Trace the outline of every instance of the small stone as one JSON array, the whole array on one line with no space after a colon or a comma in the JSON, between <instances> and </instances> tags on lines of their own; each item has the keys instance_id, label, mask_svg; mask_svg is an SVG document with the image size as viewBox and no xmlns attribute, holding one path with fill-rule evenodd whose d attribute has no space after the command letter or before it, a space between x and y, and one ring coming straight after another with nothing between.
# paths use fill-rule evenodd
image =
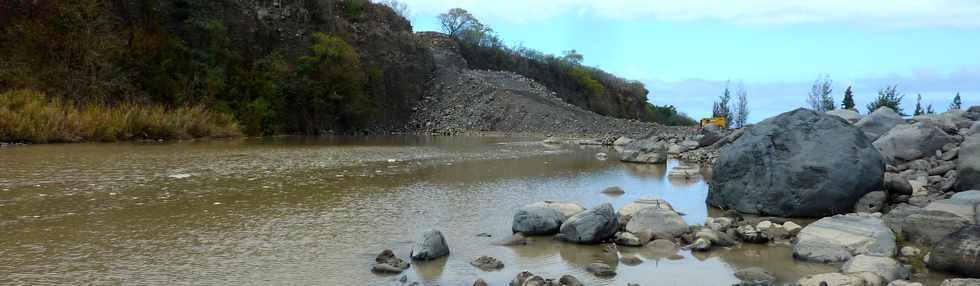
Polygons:
<instances>
[{"instance_id":1,"label":"small stone","mask_svg":"<svg viewBox=\"0 0 980 286\"><path fill-rule=\"evenodd\" d=\"M921 254L921 250L915 247L910 246L906 246L901 248L900 252L902 256L907 257L911 257L918 256Z\"/></svg>"},{"instance_id":2,"label":"small stone","mask_svg":"<svg viewBox=\"0 0 980 286\"><path fill-rule=\"evenodd\" d=\"M601 193L608 195L621 195L625 194L625 192L622 188L617 186L612 186L614 187L609 187L601 191Z\"/></svg>"},{"instance_id":3,"label":"small stone","mask_svg":"<svg viewBox=\"0 0 980 286\"><path fill-rule=\"evenodd\" d=\"M622 263L629 266L633 266L638 265L643 263L643 260L640 259L635 256L623 256L618 260Z\"/></svg>"},{"instance_id":4,"label":"small stone","mask_svg":"<svg viewBox=\"0 0 980 286\"><path fill-rule=\"evenodd\" d=\"M485 271L489 271L502 269L504 266L504 264L496 258L488 256L481 256L471 260L470 264Z\"/></svg>"},{"instance_id":5,"label":"small stone","mask_svg":"<svg viewBox=\"0 0 980 286\"><path fill-rule=\"evenodd\" d=\"M589 272L598 277L611 277L616 275L616 273L611 266L603 263L593 263L586 267L586 271Z\"/></svg>"},{"instance_id":6,"label":"small stone","mask_svg":"<svg viewBox=\"0 0 980 286\"><path fill-rule=\"evenodd\" d=\"M482 279L478 279L474 282L473 286L489 286L489 284L485 281Z\"/></svg>"}]
</instances>

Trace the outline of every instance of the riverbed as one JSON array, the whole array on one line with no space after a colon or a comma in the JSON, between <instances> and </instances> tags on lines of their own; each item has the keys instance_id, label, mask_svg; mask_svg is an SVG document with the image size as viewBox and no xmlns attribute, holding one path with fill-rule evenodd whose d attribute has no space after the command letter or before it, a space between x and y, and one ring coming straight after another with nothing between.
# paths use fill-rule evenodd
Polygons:
<instances>
[{"instance_id":1,"label":"riverbed","mask_svg":"<svg viewBox=\"0 0 980 286\"><path fill-rule=\"evenodd\" d=\"M718 214L706 206L707 185L702 179L667 179L668 171L681 163L672 161L664 165L621 164L611 148L540 144L540 138L379 136L375 137L287 137L170 143L38 145L0 149L0 274L0 285L86 284L355 285L400 285L399 278L430 285L469 285L479 277L494 285L504 285L523 269L548 278L570 273L589 285L730 285L738 281L732 274L737 269L760 266L775 274L779 282L791 282L805 275L837 271L836 266L793 261L790 247L748 245L705 253L678 252L680 259L641 248L620 248L621 254L638 256L645 262L637 266L615 265L618 276L600 279L585 272L584 267L600 258L601 247L567 244L536 236L528 246L497 246L492 243L511 236L510 224L514 211L525 204L546 200L575 202L589 208L607 202L618 208L639 198L663 198L672 204L690 224L703 223L708 214ZM380 275L369 272L375 256L386 247L407 260L413 240L430 228L444 232L452 252L448 258L415 264L401 275ZM469 265L469 260L480 255L494 256L506 264L501 271L486 272ZM601 189L618 185L627 192L620 197L601 194ZM599 151L610 154L605 161L596 157Z\"/></svg>"}]
</instances>

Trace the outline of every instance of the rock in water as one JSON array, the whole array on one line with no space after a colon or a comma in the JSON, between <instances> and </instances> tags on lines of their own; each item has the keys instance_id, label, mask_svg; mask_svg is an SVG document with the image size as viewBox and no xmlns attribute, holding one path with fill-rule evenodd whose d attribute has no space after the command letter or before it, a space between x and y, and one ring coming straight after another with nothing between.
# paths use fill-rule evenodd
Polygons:
<instances>
[{"instance_id":1,"label":"rock in water","mask_svg":"<svg viewBox=\"0 0 980 286\"><path fill-rule=\"evenodd\" d=\"M592 273L596 276L601 277L608 277L615 276L616 274L612 267L606 264L602 263L593 263L586 267L586 271Z\"/></svg>"},{"instance_id":2,"label":"rock in water","mask_svg":"<svg viewBox=\"0 0 980 286\"><path fill-rule=\"evenodd\" d=\"M486 271L490 271L502 269L504 266L504 264L496 258L488 256L481 256L474 259L470 262L471 265Z\"/></svg>"},{"instance_id":3,"label":"rock in water","mask_svg":"<svg viewBox=\"0 0 980 286\"><path fill-rule=\"evenodd\" d=\"M906 124L905 120L893 110L887 107L881 107L876 110L855 124L866 135L868 139L873 142L896 126L902 124Z\"/></svg>"},{"instance_id":4,"label":"rock in water","mask_svg":"<svg viewBox=\"0 0 980 286\"><path fill-rule=\"evenodd\" d=\"M665 239L670 240L688 231L689 227L678 213L674 211L651 207L649 208L644 208L634 214L630 220L626 225L625 230L636 235L640 240L641 243L645 243L653 239Z\"/></svg>"},{"instance_id":5,"label":"rock in water","mask_svg":"<svg viewBox=\"0 0 980 286\"><path fill-rule=\"evenodd\" d=\"M954 141L953 137L948 135L941 129L933 124L925 123L917 123L910 125L903 125L897 126L881 137L873 143L875 147L888 162L905 162L914 160L933 155L937 150L941 150L943 146Z\"/></svg>"},{"instance_id":6,"label":"rock in water","mask_svg":"<svg viewBox=\"0 0 980 286\"><path fill-rule=\"evenodd\" d=\"M973 278L980 278L980 225L972 225L963 228L949 235L941 240L935 245L928 261L927 266L931 269L949 272Z\"/></svg>"},{"instance_id":7,"label":"rock in water","mask_svg":"<svg viewBox=\"0 0 980 286\"><path fill-rule=\"evenodd\" d=\"M962 191L976 190L980 189L980 134L975 134L966 138L962 144L959 151L959 158L957 159L958 173L956 185L957 190Z\"/></svg>"},{"instance_id":8,"label":"rock in water","mask_svg":"<svg viewBox=\"0 0 980 286\"><path fill-rule=\"evenodd\" d=\"M577 214L585 211L586 209L578 204L572 203L566 203L550 201L543 201L527 205L527 207L543 207L552 208L557 210L562 213L565 220Z\"/></svg>"},{"instance_id":9,"label":"rock in water","mask_svg":"<svg viewBox=\"0 0 980 286\"><path fill-rule=\"evenodd\" d=\"M671 204L666 201L662 199L656 198L652 198L648 199L640 199L626 205L622 207L619 211L619 216L620 224L625 226L635 213L644 208L652 207L669 210L673 211L674 210Z\"/></svg>"},{"instance_id":10,"label":"rock in water","mask_svg":"<svg viewBox=\"0 0 980 286\"><path fill-rule=\"evenodd\" d=\"M908 279L910 274L899 262L889 257L885 257L862 255L858 255L843 265L842 272L846 274L851 274L863 272L870 272L882 277L886 283L896 280L903 279Z\"/></svg>"},{"instance_id":11,"label":"rock in water","mask_svg":"<svg viewBox=\"0 0 980 286\"><path fill-rule=\"evenodd\" d=\"M592 209L576 215L568 219L565 223L561 225L559 234L557 237L562 240L579 243L598 243L613 236L616 232L618 228L618 217L613 209L612 205L608 203L604 203Z\"/></svg>"},{"instance_id":12,"label":"rock in water","mask_svg":"<svg viewBox=\"0 0 980 286\"><path fill-rule=\"evenodd\" d=\"M741 286L758 285L760 286L765 285L771 285L775 282L775 278L772 274L765 270L761 268L755 267L750 267L752 268L740 269L734 273L735 277L739 279L743 283L735 284Z\"/></svg>"},{"instance_id":13,"label":"rock in water","mask_svg":"<svg viewBox=\"0 0 980 286\"><path fill-rule=\"evenodd\" d=\"M436 230L431 230L424 233L421 239L413 246L411 254L412 259L417 260L430 260L449 255L450 251L445 239L440 231Z\"/></svg>"},{"instance_id":14,"label":"rock in water","mask_svg":"<svg viewBox=\"0 0 980 286\"><path fill-rule=\"evenodd\" d=\"M372 267L372 271L378 273L400 273L406 269L410 267L410 264L395 256L392 250L384 250L376 257L374 266Z\"/></svg>"},{"instance_id":15,"label":"rock in water","mask_svg":"<svg viewBox=\"0 0 980 286\"><path fill-rule=\"evenodd\" d=\"M621 161L626 162L657 164L661 164L666 162L668 158L668 150L667 145L662 142L656 141L652 138L648 138L633 142L623 147L624 149L621 153Z\"/></svg>"},{"instance_id":16,"label":"rock in water","mask_svg":"<svg viewBox=\"0 0 980 286\"><path fill-rule=\"evenodd\" d=\"M870 192L881 188L885 166L884 159L860 130L835 117L805 109L798 109L766 120L748 129L739 139L723 148L712 173L712 182L707 202L715 207L753 214L800 217L818 217L849 212L860 198Z\"/></svg>"},{"instance_id":17,"label":"rock in water","mask_svg":"<svg viewBox=\"0 0 980 286\"><path fill-rule=\"evenodd\" d=\"M806 260L821 262L841 262L849 260L855 255L894 256L896 249L896 238L892 230L888 228L880 218L869 214L850 214L823 218L803 228L798 235L798 241L793 245L794 256Z\"/></svg>"},{"instance_id":18,"label":"rock in water","mask_svg":"<svg viewBox=\"0 0 980 286\"><path fill-rule=\"evenodd\" d=\"M554 234L558 232L564 220L563 214L556 209L544 207L523 207L516 212L513 218L512 225L512 231L516 233L523 233L529 235L545 235Z\"/></svg>"}]
</instances>

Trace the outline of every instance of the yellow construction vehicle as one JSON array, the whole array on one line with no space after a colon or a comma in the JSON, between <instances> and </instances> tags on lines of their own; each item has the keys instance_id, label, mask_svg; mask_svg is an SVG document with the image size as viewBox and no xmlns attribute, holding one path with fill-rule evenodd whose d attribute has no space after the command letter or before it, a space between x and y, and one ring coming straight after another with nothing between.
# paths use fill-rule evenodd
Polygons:
<instances>
[{"instance_id":1,"label":"yellow construction vehicle","mask_svg":"<svg viewBox=\"0 0 980 286\"><path fill-rule=\"evenodd\" d=\"M727 123L725 118L723 117L715 117L713 118L705 118L701 119L700 124L700 128L703 128L708 125L714 125L719 127L720 128L724 129L727 127Z\"/></svg>"}]
</instances>

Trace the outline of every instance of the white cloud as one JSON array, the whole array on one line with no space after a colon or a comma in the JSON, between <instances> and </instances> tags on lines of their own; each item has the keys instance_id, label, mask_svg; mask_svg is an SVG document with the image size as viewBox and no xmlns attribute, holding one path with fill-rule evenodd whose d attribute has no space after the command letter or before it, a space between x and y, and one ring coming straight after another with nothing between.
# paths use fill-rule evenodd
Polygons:
<instances>
[{"instance_id":1,"label":"white cloud","mask_svg":"<svg viewBox=\"0 0 980 286\"><path fill-rule=\"evenodd\" d=\"M482 17L500 19L516 23L524 23L568 13L575 13L617 19L653 18L669 21L719 21L729 23L750 25L765 24L839 23L891 27L945 27L968 28L980 27L980 1L970 0L686 0L682 1L672 0L460 0L406 0L416 16L431 16L455 7L462 7Z\"/></svg>"}]
</instances>

